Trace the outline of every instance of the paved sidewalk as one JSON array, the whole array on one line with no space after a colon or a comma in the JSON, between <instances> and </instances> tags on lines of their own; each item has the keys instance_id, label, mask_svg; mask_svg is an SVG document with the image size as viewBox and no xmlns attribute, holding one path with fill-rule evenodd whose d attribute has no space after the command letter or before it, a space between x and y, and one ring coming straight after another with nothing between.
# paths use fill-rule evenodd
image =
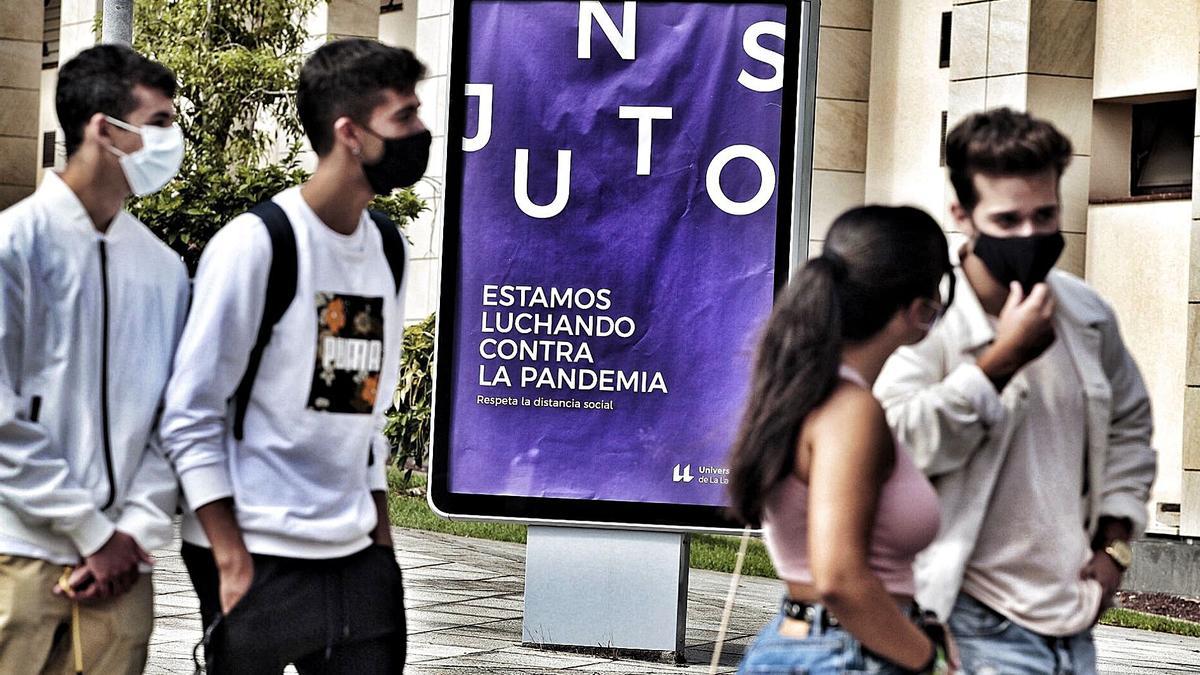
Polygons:
<instances>
[{"instance_id":1,"label":"paved sidewalk","mask_svg":"<svg viewBox=\"0 0 1200 675\"><path fill-rule=\"evenodd\" d=\"M404 570L409 628L409 675L447 675L463 673L563 673L690 674L707 672L730 575L696 570L691 571L686 656L689 664L680 666L548 651L520 645L523 600L524 546L401 529L394 532L399 559ZM197 604L175 543L170 549L154 552L159 562L155 575L157 624L152 638L147 673L158 675L192 674L192 650L201 635ZM1107 675L1141 674L1168 675L1200 672L1200 640L1131 630L1102 627L1096 631L1101 672ZM732 673L752 635L769 619L780 592L778 582L750 577L742 582L719 672Z\"/></svg>"}]
</instances>

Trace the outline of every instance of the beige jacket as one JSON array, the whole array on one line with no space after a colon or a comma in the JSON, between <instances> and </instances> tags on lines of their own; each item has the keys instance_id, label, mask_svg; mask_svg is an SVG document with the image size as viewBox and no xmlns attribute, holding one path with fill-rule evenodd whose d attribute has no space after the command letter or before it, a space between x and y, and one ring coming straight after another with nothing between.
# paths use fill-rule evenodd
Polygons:
<instances>
[{"instance_id":1,"label":"beige jacket","mask_svg":"<svg viewBox=\"0 0 1200 675\"><path fill-rule=\"evenodd\" d=\"M1024 405L1028 392L1017 379L999 393L975 363L977 357L996 335L968 281L959 269L956 300L928 338L914 346L901 348L891 357L877 381L875 392L885 407L891 427L935 485L941 501L942 523L938 538L916 559L917 602L945 619L954 605L1014 430L1026 414L1038 414ZM1149 398L1137 367L1121 339L1113 310L1082 279L1054 270L1047 280L1058 306L1054 322L1057 338L1063 340L1084 384L1087 415L1087 529L1094 534L1100 516L1129 518L1137 535L1145 529L1149 492L1156 471L1156 456L1151 447L1152 422Z\"/></svg>"}]
</instances>

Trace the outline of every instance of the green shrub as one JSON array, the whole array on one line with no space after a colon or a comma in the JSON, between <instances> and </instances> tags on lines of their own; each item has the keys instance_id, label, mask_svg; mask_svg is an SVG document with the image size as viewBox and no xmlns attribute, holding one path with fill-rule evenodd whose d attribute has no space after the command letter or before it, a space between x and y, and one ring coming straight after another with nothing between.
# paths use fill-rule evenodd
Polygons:
<instances>
[{"instance_id":1,"label":"green shrub","mask_svg":"<svg viewBox=\"0 0 1200 675\"><path fill-rule=\"evenodd\" d=\"M434 335L437 316L431 314L425 320L406 329L404 337L404 348L394 405L387 411L384 433L391 445L393 465L405 469L406 475L415 467L426 465L430 444L430 425L432 404Z\"/></svg>"}]
</instances>

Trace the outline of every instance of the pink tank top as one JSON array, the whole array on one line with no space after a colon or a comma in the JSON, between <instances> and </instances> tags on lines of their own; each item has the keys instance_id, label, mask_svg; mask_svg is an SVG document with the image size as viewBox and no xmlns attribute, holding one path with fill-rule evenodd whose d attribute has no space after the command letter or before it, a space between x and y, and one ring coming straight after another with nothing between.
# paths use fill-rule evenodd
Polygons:
<instances>
[{"instance_id":1,"label":"pink tank top","mask_svg":"<svg viewBox=\"0 0 1200 675\"><path fill-rule=\"evenodd\" d=\"M937 495L930 482L915 465L905 448L897 440L895 464L891 474L882 486L869 544L868 565L890 593L912 596L915 592L912 565L916 555L933 541L940 525L940 513ZM763 535L772 561L780 578L790 582L813 584L808 552L807 486L791 473L769 496L764 512ZM840 371L840 377L870 390L869 386L858 373L843 365Z\"/></svg>"}]
</instances>

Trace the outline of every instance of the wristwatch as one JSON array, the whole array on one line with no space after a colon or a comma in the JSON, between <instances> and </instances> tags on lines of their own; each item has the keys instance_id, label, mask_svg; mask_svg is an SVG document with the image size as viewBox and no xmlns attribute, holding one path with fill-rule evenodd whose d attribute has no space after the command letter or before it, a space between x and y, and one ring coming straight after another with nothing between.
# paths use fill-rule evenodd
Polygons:
<instances>
[{"instance_id":1,"label":"wristwatch","mask_svg":"<svg viewBox=\"0 0 1200 675\"><path fill-rule=\"evenodd\" d=\"M1133 551L1127 542L1117 539L1109 543L1103 550L1117 565L1123 572L1131 567L1133 562Z\"/></svg>"}]
</instances>

